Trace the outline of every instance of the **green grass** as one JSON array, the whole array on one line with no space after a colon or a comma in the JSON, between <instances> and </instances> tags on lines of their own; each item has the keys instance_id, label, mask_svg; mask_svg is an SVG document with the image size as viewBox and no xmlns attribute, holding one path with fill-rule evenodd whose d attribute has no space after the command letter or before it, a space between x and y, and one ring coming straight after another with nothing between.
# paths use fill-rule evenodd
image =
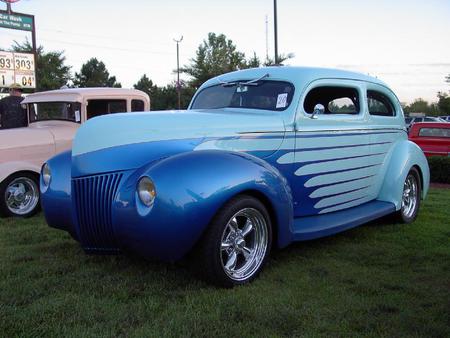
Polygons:
<instances>
[{"instance_id":1,"label":"green grass","mask_svg":"<svg viewBox=\"0 0 450 338\"><path fill-rule=\"evenodd\" d=\"M273 252L266 268L253 284L228 290L218 289L204 283L191 275L185 265L148 262L136 257L124 256L86 256L75 241L64 232L47 227L42 215L29 219L0 219L0 337L18 337L61 336L68 337L144 337L158 336L229 337L322 336L347 337L450 337L450 189L432 189L415 223L409 225L391 224L389 220L372 223L335 236L314 241L294 244L284 250Z\"/></svg>"}]
</instances>

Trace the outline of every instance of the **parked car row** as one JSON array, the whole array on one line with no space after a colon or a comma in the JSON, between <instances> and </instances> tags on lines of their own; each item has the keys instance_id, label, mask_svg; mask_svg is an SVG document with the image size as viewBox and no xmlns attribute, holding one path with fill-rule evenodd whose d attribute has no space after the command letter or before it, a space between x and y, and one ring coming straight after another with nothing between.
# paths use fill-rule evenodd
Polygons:
<instances>
[{"instance_id":1,"label":"parked car row","mask_svg":"<svg viewBox=\"0 0 450 338\"><path fill-rule=\"evenodd\" d=\"M71 150L60 153L45 162L40 175L41 198L46 220L51 227L67 231L89 253L115 253L131 251L147 258L175 261L191 253L197 270L210 282L226 287L247 283L257 277L274 246L282 248L295 241L303 241L334 234L389 214L395 214L399 221L409 223L417 217L421 199L425 198L429 185L429 168L422 150L408 139L402 110L396 95L381 80L357 73L319 68L269 67L232 72L209 80L198 89L187 111L165 111L146 113L104 115L87 121L78 130Z\"/></svg>"},{"instance_id":2,"label":"parked car row","mask_svg":"<svg viewBox=\"0 0 450 338\"><path fill-rule=\"evenodd\" d=\"M410 129L411 125L415 123L428 122L449 122L443 118L445 118L446 117L434 117L425 116L421 117L405 117L405 123L408 131Z\"/></svg>"},{"instance_id":3,"label":"parked car row","mask_svg":"<svg viewBox=\"0 0 450 338\"><path fill-rule=\"evenodd\" d=\"M71 148L73 139L79 126L87 120L101 115L119 112L145 111L150 109L150 101L148 95L141 91L129 89L109 88L83 88L81 89L64 89L37 93L28 95L21 103L26 106L28 117L28 127L0 130L0 216L20 216L27 217L32 215L40 209L39 174L42 166L45 161L56 154Z\"/></svg>"}]
</instances>

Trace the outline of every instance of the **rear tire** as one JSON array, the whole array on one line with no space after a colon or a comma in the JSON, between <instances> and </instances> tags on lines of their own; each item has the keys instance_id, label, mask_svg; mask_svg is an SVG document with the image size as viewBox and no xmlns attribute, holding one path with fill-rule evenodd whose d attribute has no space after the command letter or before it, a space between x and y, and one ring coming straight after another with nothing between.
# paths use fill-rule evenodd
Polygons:
<instances>
[{"instance_id":1,"label":"rear tire","mask_svg":"<svg viewBox=\"0 0 450 338\"><path fill-rule=\"evenodd\" d=\"M272 237L272 229L269 215L264 205L258 199L245 195L240 195L230 200L218 211L201 239L197 248L195 264L198 271L205 280L219 286L228 288L247 283L255 279L262 269L270 252Z\"/></svg>"},{"instance_id":2,"label":"rear tire","mask_svg":"<svg viewBox=\"0 0 450 338\"><path fill-rule=\"evenodd\" d=\"M35 214L40 210L40 200L38 175L30 173L17 173L8 177L2 182L0 184L0 217L7 217L13 216L17 217L30 217Z\"/></svg>"},{"instance_id":3,"label":"rear tire","mask_svg":"<svg viewBox=\"0 0 450 338\"><path fill-rule=\"evenodd\" d=\"M413 167L410 170L405 180L403 187L402 202L400 210L396 212L396 217L398 222L405 223L410 223L414 221L417 217L420 206L421 192L420 175L417 169Z\"/></svg>"}]
</instances>

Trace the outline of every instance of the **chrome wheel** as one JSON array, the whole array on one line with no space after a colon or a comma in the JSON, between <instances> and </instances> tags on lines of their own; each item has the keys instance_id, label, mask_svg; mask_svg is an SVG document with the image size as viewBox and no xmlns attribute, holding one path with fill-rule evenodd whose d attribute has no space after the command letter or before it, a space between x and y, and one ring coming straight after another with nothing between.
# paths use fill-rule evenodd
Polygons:
<instances>
[{"instance_id":1,"label":"chrome wheel","mask_svg":"<svg viewBox=\"0 0 450 338\"><path fill-rule=\"evenodd\" d=\"M409 173L404 183L401 211L403 216L408 219L413 217L416 211L418 205L419 193L418 183L417 179L415 175L411 173Z\"/></svg>"},{"instance_id":2,"label":"chrome wheel","mask_svg":"<svg viewBox=\"0 0 450 338\"><path fill-rule=\"evenodd\" d=\"M38 204L39 200L39 191L38 187L36 183L33 179L26 177L17 177L9 183L5 190L4 198L6 203L6 206L11 213L15 215L22 216L26 215L30 213L35 209Z\"/></svg>"},{"instance_id":3,"label":"chrome wheel","mask_svg":"<svg viewBox=\"0 0 450 338\"><path fill-rule=\"evenodd\" d=\"M267 223L263 215L257 210L253 208L246 208L237 212L230 218L223 231L221 239L220 254L222 266L225 273L229 278L235 281L242 281L251 277L259 268L265 257L269 242L268 235L268 228Z\"/></svg>"}]
</instances>

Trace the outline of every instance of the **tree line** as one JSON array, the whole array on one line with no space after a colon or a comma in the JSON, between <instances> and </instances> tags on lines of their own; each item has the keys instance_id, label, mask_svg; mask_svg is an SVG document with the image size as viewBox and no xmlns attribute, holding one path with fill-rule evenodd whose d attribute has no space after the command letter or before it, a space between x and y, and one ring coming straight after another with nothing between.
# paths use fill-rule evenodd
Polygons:
<instances>
[{"instance_id":1,"label":"tree line","mask_svg":"<svg viewBox=\"0 0 450 338\"><path fill-rule=\"evenodd\" d=\"M424 113L428 116L450 115L450 94L443 92L438 92L437 95L438 101L435 103L431 103L421 98L416 99L411 104L407 105L403 105L403 109L406 114L413 113ZM446 77L448 83L450 75Z\"/></svg>"},{"instance_id":2,"label":"tree line","mask_svg":"<svg viewBox=\"0 0 450 338\"><path fill-rule=\"evenodd\" d=\"M202 83L215 76L232 71L249 68L274 65L274 60L269 58L263 61L258 58L255 53L248 59L244 53L239 51L234 43L223 34L208 33L207 37L196 50L195 57L190 59L190 63L179 70L188 76L190 80L181 82L181 108L186 108L195 92ZM37 83L37 91L57 89L63 86L74 87L121 87L121 83L117 81L116 77L110 74L103 62L94 57L85 62L79 71L72 76L71 67L66 64L66 58L63 51L53 51L47 52L40 45L37 49L36 75ZM144 73L132 87L146 92L151 98L152 110L176 109L178 105L177 96L177 83L173 82L164 86L158 86ZM405 113L420 112L429 115L450 115L450 94L443 92L437 92L438 103L430 103L420 98L408 105L403 105ZM30 52L32 48L31 44L27 41L23 43L16 43L12 46L12 50L18 52ZM281 64L293 55L278 55L278 64ZM450 84L450 74L444 78L446 82Z\"/></svg>"}]
</instances>

